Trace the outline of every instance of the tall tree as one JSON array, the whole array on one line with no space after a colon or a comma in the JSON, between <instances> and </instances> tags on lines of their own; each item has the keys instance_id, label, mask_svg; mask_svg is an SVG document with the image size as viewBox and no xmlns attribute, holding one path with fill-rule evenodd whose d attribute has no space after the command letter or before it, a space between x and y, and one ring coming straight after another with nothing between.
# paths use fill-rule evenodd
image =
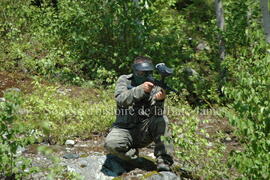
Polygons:
<instances>
[{"instance_id":1,"label":"tall tree","mask_svg":"<svg viewBox=\"0 0 270 180\"><path fill-rule=\"evenodd\" d=\"M221 80L219 86L220 86L219 89L224 85L225 77L225 69L221 67L221 64L225 57L225 43L222 35L221 33L218 35L219 45L219 58L220 56L219 63L220 78ZM215 0L215 7L216 15L217 25L220 31L224 31L225 24L224 15L223 5L222 0Z\"/></svg>"},{"instance_id":2,"label":"tall tree","mask_svg":"<svg viewBox=\"0 0 270 180\"><path fill-rule=\"evenodd\" d=\"M220 30L223 31L224 29L225 24L224 19L224 13L222 0L215 0L215 7L216 15L217 25ZM225 49L224 40L223 40L221 35L219 35L219 41L220 53L220 57L222 61L225 57Z\"/></svg>"},{"instance_id":3,"label":"tall tree","mask_svg":"<svg viewBox=\"0 0 270 180\"><path fill-rule=\"evenodd\" d=\"M270 16L269 11L268 0L260 0L260 3L262 14L263 27L266 35L266 40L269 44L270 42Z\"/></svg>"}]
</instances>

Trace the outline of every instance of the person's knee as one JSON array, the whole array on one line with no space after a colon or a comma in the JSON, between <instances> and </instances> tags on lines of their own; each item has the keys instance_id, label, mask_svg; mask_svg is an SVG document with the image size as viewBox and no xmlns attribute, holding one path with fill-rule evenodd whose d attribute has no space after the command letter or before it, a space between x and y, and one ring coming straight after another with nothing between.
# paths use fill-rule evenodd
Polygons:
<instances>
[{"instance_id":1,"label":"person's knee","mask_svg":"<svg viewBox=\"0 0 270 180\"><path fill-rule=\"evenodd\" d=\"M106 138L104 145L105 149L110 152L115 149L116 146L115 145L112 141L108 141Z\"/></svg>"},{"instance_id":2,"label":"person's knee","mask_svg":"<svg viewBox=\"0 0 270 180\"><path fill-rule=\"evenodd\" d=\"M120 142L116 140L110 140L106 139L104 146L106 150L113 154L117 152L124 152L128 151L128 147L127 144L126 144L122 142Z\"/></svg>"},{"instance_id":3,"label":"person's knee","mask_svg":"<svg viewBox=\"0 0 270 180\"><path fill-rule=\"evenodd\" d=\"M115 140L111 140L107 138L106 138L104 146L107 151L112 152L116 151L118 145Z\"/></svg>"}]
</instances>

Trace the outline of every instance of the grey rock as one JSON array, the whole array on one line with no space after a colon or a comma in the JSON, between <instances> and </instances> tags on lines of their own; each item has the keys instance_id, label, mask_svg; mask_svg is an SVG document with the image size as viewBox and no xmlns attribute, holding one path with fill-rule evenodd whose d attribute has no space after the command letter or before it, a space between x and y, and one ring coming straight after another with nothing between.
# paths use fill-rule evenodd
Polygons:
<instances>
[{"instance_id":1,"label":"grey rock","mask_svg":"<svg viewBox=\"0 0 270 180\"><path fill-rule=\"evenodd\" d=\"M22 68L22 70L24 73L28 73L28 70L26 68Z\"/></svg>"},{"instance_id":2,"label":"grey rock","mask_svg":"<svg viewBox=\"0 0 270 180\"><path fill-rule=\"evenodd\" d=\"M58 88L57 93L64 95L66 95L66 92L63 90L59 89Z\"/></svg>"},{"instance_id":3,"label":"grey rock","mask_svg":"<svg viewBox=\"0 0 270 180\"><path fill-rule=\"evenodd\" d=\"M66 94L72 91L73 90L69 89L63 89L61 88L57 90L58 93L64 95L68 95Z\"/></svg>"},{"instance_id":4,"label":"grey rock","mask_svg":"<svg viewBox=\"0 0 270 180\"><path fill-rule=\"evenodd\" d=\"M5 90L8 92L9 91L21 92L21 89L17 88L9 88Z\"/></svg>"},{"instance_id":5,"label":"grey rock","mask_svg":"<svg viewBox=\"0 0 270 180\"><path fill-rule=\"evenodd\" d=\"M34 173L30 175L29 176L27 179L40 180L47 180L48 179L44 173L45 172L37 172L39 173Z\"/></svg>"},{"instance_id":6,"label":"grey rock","mask_svg":"<svg viewBox=\"0 0 270 180\"><path fill-rule=\"evenodd\" d=\"M0 102L5 102L7 100L4 98L0 98Z\"/></svg>"},{"instance_id":7,"label":"grey rock","mask_svg":"<svg viewBox=\"0 0 270 180\"><path fill-rule=\"evenodd\" d=\"M75 172L77 171L73 168L69 166L67 166L67 170L70 172Z\"/></svg>"},{"instance_id":8,"label":"grey rock","mask_svg":"<svg viewBox=\"0 0 270 180\"><path fill-rule=\"evenodd\" d=\"M113 155L92 154L94 155L90 155L87 157L83 157L76 159L63 159L62 164L65 166L67 166L69 171L73 171L81 176L86 180L90 179L93 180L110 180L125 173L135 169L137 167L134 167L130 164L124 161ZM141 163L139 164L143 165L148 164L149 168L152 165L149 160L142 158L140 158ZM145 167L140 167L140 169L148 169ZM155 170L150 168L147 170Z\"/></svg>"},{"instance_id":9,"label":"grey rock","mask_svg":"<svg viewBox=\"0 0 270 180\"><path fill-rule=\"evenodd\" d=\"M228 142L232 141L233 140L229 137L227 137L224 139Z\"/></svg>"},{"instance_id":10,"label":"grey rock","mask_svg":"<svg viewBox=\"0 0 270 180\"><path fill-rule=\"evenodd\" d=\"M82 160L80 165L82 168L87 167L88 163L86 160Z\"/></svg>"},{"instance_id":11,"label":"grey rock","mask_svg":"<svg viewBox=\"0 0 270 180\"><path fill-rule=\"evenodd\" d=\"M66 140L65 145L71 145L71 146L75 145L75 141L73 140Z\"/></svg>"},{"instance_id":12,"label":"grey rock","mask_svg":"<svg viewBox=\"0 0 270 180\"><path fill-rule=\"evenodd\" d=\"M77 144L73 147L88 147L88 145L86 144Z\"/></svg>"},{"instance_id":13,"label":"grey rock","mask_svg":"<svg viewBox=\"0 0 270 180\"><path fill-rule=\"evenodd\" d=\"M16 153L17 155L21 155L26 149L23 147L19 146L17 149Z\"/></svg>"},{"instance_id":14,"label":"grey rock","mask_svg":"<svg viewBox=\"0 0 270 180\"><path fill-rule=\"evenodd\" d=\"M149 180L181 180L181 178L172 172L168 171L162 171L158 173L153 175L146 179Z\"/></svg>"},{"instance_id":15,"label":"grey rock","mask_svg":"<svg viewBox=\"0 0 270 180\"><path fill-rule=\"evenodd\" d=\"M126 172L125 168L115 159L116 157L101 155L93 155L85 158L73 159L71 159L65 160L64 165L67 165L69 171L75 172L82 176L85 180L91 179L92 180L110 180L117 176L118 176Z\"/></svg>"},{"instance_id":16,"label":"grey rock","mask_svg":"<svg viewBox=\"0 0 270 180\"><path fill-rule=\"evenodd\" d=\"M65 154L63 157L63 158L68 159L78 159L80 156L78 154L74 154L70 153L72 154Z\"/></svg>"}]
</instances>

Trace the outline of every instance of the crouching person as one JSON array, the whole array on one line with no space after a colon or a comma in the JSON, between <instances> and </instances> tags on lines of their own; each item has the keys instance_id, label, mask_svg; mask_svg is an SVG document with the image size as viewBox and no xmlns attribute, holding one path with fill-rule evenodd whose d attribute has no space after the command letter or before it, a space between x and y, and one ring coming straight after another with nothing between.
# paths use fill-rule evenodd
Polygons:
<instances>
[{"instance_id":1,"label":"crouching person","mask_svg":"<svg viewBox=\"0 0 270 180\"><path fill-rule=\"evenodd\" d=\"M154 68L151 60L146 57L136 57L132 66L133 70L132 74L120 76L116 84L115 97L117 104L117 115L116 120L111 130L107 136L105 142L105 148L111 153L126 161L133 162L138 158L138 149L148 146L150 143L155 142L154 154L156 158L157 166L157 171L170 171L170 166L174 163L171 155L172 151L172 146L163 142L160 138L168 135L168 120L167 116L163 114L164 107L164 103L166 96L165 91L161 88L147 81L147 76L153 72Z\"/></svg>"}]
</instances>

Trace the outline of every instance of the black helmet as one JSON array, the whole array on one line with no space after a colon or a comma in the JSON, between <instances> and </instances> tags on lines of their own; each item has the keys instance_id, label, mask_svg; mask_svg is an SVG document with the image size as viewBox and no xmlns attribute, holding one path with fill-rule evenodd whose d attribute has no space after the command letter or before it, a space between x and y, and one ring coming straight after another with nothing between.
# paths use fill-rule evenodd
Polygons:
<instances>
[{"instance_id":1,"label":"black helmet","mask_svg":"<svg viewBox=\"0 0 270 180\"><path fill-rule=\"evenodd\" d=\"M154 69L154 67L152 63L150 62L143 62L139 63L136 63L132 65L132 69L136 71L153 71Z\"/></svg>"}]
</instances>

